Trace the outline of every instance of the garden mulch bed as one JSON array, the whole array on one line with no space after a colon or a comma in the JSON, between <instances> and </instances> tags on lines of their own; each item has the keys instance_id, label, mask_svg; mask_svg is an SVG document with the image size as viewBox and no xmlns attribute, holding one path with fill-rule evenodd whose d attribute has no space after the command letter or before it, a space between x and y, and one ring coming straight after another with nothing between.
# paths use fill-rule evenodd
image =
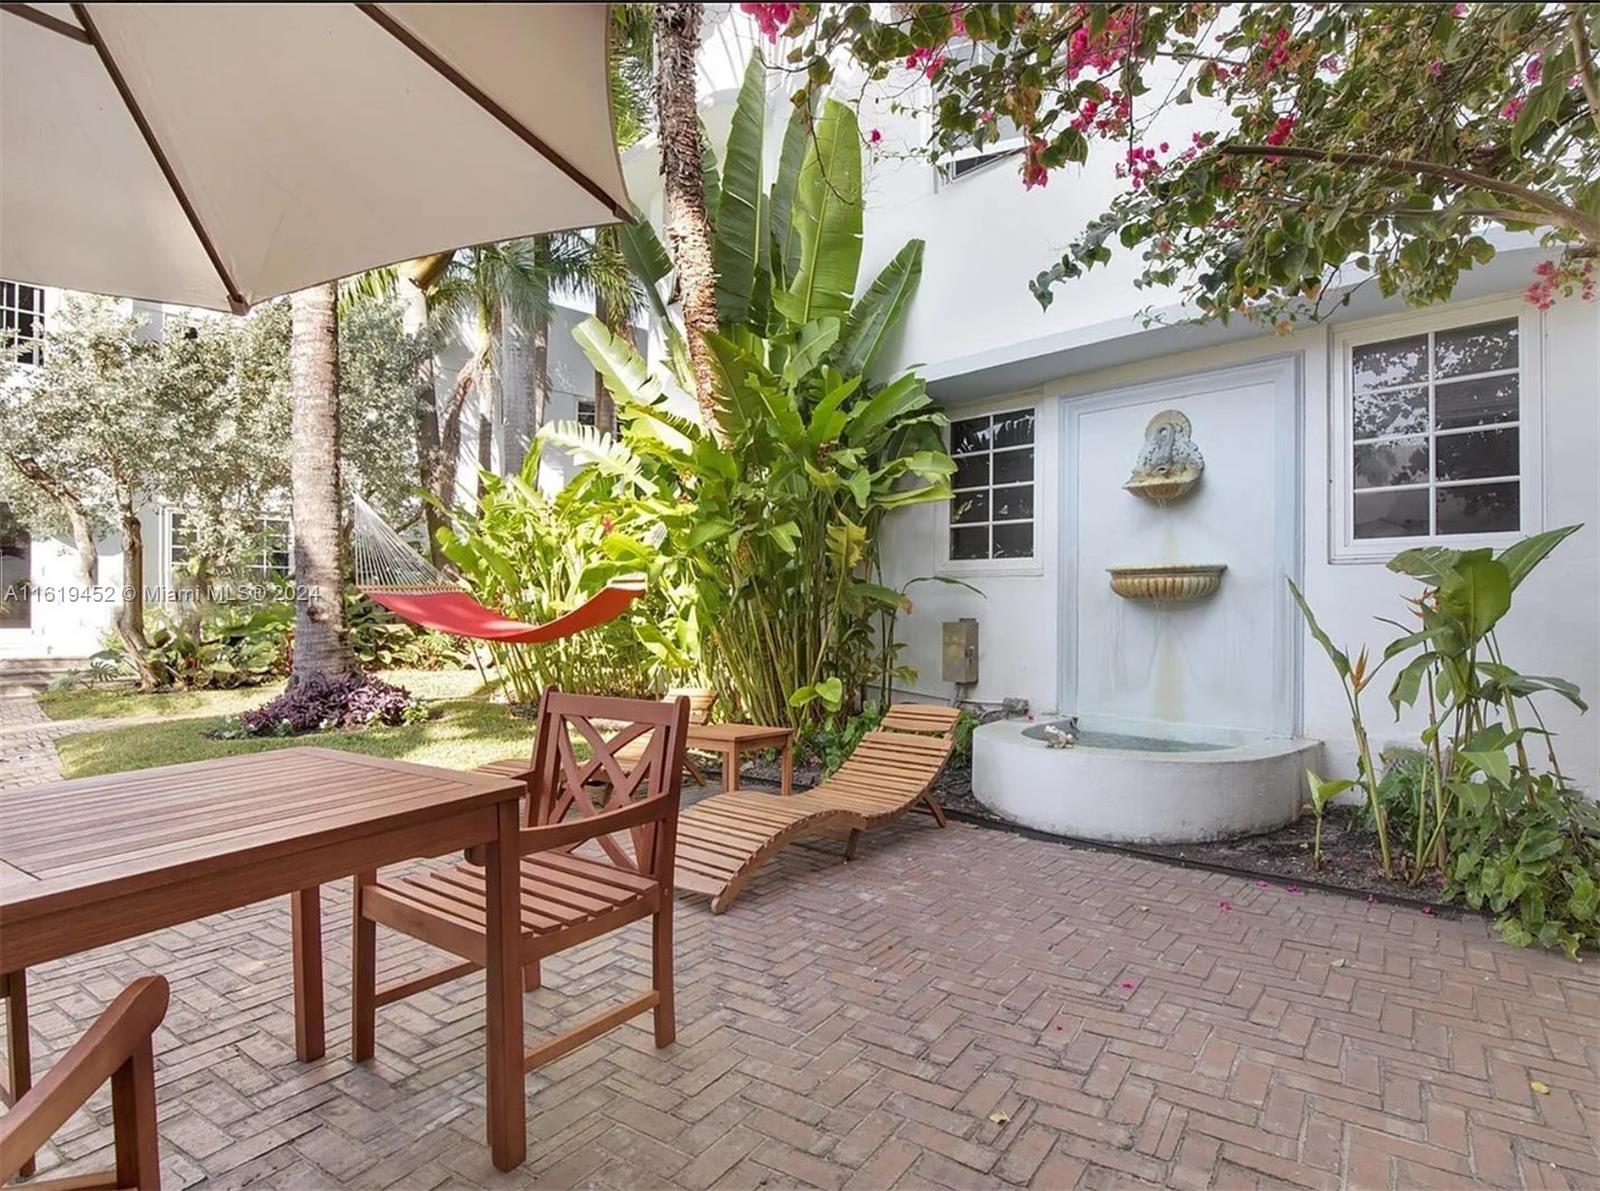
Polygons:
<instances>
[{"instance_id":1,"label":"garden mulch bed","mask_svg":"<svg viewBox=\"0 0 1600 1191\"><path fill-rule=\"evenodd\" d=\"M1016 826L979 802L972 794L970 760L953 760L935 785L935 795L952 816L979 826L1021 832L1075 846L1128 853L1157 861L1224 872L1408 904L1446 907L1448 911L1462 912L1462 908L1442 902L1439 885L1431 882L1415 888L1383 877L1375 838L1359 827L1360 811L1332 808L1323 827L1321 870L1311 864L1315 822L1309 815L1276 832L1239 839L1179 845L1113 845L1038 832ZM777 762L751 758L742 769L742 785L777 789ZM815 785L820 778L819 767L796 765L793 785L798 792ZM720 789L717 766L705 768L710 790ZM686 784L686 794L695 788Z\"/></svg>"}]
</instances>

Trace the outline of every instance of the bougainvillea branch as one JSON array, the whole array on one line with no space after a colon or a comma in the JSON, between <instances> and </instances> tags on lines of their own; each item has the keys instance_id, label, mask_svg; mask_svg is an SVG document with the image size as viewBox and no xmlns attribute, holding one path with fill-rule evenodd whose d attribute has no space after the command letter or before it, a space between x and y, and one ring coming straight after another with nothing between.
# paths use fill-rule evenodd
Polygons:
<instances>
[{"instance_id":1,"label":"bougainvillea branch","mask_svg":"<svg viewBox=\"0 0 1600 1191\"><path fill-rule=\"evenodd\" d=\"M1178 297L1188 314L1225 319L1240 316L1282 325L1321 313L1327 294L1346 301L1351 283L1371 277L1381 291L1420 305L1450 297L1462 272L1493 259L1495 225L1532 234L1555 255L1529 289L1530 302L1592 291L1600 240L1600 82L1593 48L1600 39L1600 4L1281 3L757 5L769 37L789 39L789 61L810 91L828 84L843 59L853 59L871 82L897 87L895 105L923 108L933 131L921 150L936 158L964 150L1015 146L1022 184L1038 188L1096 154L1109 153L1125 189L1031 285L1041 304L1049 305L1063 283L1125 251L1141 255L1140 285ZM1168 144L1151 130L1174 107L1193 104L1189 143Z\"/></svg>"}]
</instances>

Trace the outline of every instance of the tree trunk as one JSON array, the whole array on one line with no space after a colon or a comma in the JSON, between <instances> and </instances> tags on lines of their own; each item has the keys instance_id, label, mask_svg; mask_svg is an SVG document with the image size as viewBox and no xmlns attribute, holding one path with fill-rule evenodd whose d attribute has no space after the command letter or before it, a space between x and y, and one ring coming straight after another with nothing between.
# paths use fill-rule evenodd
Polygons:
<instances>
[{"instance_id":1,"label":"tree trunk","mask_svg":"<svg viewBox=\"0 0 1600 1191\"><path fill-rule=\"evenodd\" d=\"M339 441L337 286L331 283L293 293L289 376L293 403L291 443L292 516L296 612L291 687L317 676L339 677L356 671L344 615L344 539L342 531Z\"/></svg>"},{"instance_id":2,"label":"tree trunk","mask_svg":"<svg viewBox=\"0 0 1600 1191\"><path fill-rule=\"evenodd\" d=\"M593 377L595 428L599 433L616 435L616 422L614 401L601 373L595 369ZM631 328L627 326L625 319L620 319L603 291L595 294L595 317L614 334L622 334L631 341ZM608 232L614 233L614 229L596 229L597 241L605 238Z\"/></svg>"},{"instance_id":3,"label":"tree trunk","mask_svg":"<svg viewBox=\"0 0 1600 1191\"><path fill-rule=\"evenodd\" d=\"M119 485L117 495L119 511L123 568L123 597L114 616L114 625L139 676L140 691L151 691L161 685L162 677L148 659L149 645L145 632L144 611L144 553L141 523L134 506L134 496L131 486Z\"/></svg>"},{"instance_id":4,"label":"tree trunk","mask_svg":"<svg viewBox=\"0 0 1600 1191\"><path fill-rule=\"evenodd\" d=\"M503 321L500 311L496 308L480 328L484 343L480 356L479 373L474 383L478 392L478 474L475 485L476 496L481 499L484 486L484 474L494 471L494 436L496 415L499 409L500 373L498 360Z\"/></svg>"},{"instance_id":5,"label":"tree trunk","mask_svg":"<svg viewBox=\"0 0 1600 1191\"><path fill-rule=\"evenodd\" d=\"M424 491L436 492L436 476L441 454L440 429L436 388L436 370L432 348L420 358L416 372L414 393L419 482ZM427 336L428 308L426 293L403 273L399 287L405 302L403 321L404 330L412 337ZM435 566L442 566L444 559L436 537L443 520L432 502L424 501L423 516L430 558Z\"/></svg>"},{"instance_id":6,"label":"tree trunk","mask_svg":"<svg viewBox=\"0 0 1600 1191\"><path fill-rule=\"evenodd\" d=\"M60 505L68 521L79 558L80 572L86 587L95 587L98 582L98 550L88 511L79 497L55 476L31 457L9 454L8 458L14 468L30 483Z\"/></svg>"},{"instance_id":7,"label":"tree trunk","mask_svg":"<svg viewBox=\"0 0 1600 1191\"><path fill-rule=\"evenodd\" d=\"M696 92L696 56L700 40L701 5L665 3L654 6L657 123L666 206L666 232L679 282L681 305L695 385L695 397L708 430L720 439L723 433L717 415L719 401L712 358L705 336L717 330L716 282L710 222L706 208L702 175L702 154Z\"/></svg>"},{"instance_id":8,"label":"tree trunk","mask_svg":"<svg viewBox=\"0 0 1600 1191\"><path fill-rule=\"evenodd\" d=\"M529 438L530 448L548 417L550 384L549 370L550 315L547 309L536 314L529 329L528 383L530 387L530 417Z\"/></svg>"}]
</instances>

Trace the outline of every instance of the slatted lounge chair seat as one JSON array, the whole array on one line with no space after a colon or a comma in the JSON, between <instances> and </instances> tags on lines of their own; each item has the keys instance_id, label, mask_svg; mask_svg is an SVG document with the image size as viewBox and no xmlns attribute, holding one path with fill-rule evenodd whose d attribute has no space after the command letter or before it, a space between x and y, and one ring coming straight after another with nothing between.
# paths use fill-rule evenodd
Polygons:
<instances>
[{"instance_id":1,"label":"slatted lounge chair seat","mask_svg":"<svg viewBox=\"0 0 1600 1191\"><path fill-rule=\"evenodd\" d=\"M879 729L869 732L837 772L813 790L787 799L756 791L733 791L703 800L681 813L675 885L679 890L711 895L713 913L724 912L756 870L778 849L799 838L840 831L849 832L846 859L853 858L858 835L921 804L942 828L944 813L929 791L950 757L959 710L936 705L897 705L886 714Z\"/></svg>"}]
</instances>

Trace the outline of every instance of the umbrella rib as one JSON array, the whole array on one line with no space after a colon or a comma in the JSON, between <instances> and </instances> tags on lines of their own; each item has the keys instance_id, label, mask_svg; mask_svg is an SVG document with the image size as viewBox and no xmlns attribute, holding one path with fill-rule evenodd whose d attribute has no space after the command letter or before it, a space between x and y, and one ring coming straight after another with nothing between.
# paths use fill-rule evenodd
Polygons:
<instances>
[{"instance_id":1,"label":"umbrella rib","mask_svg":"<svg viewBox=\"0 0 1600 1191\"><path fill-rule=\"evenodd\" d=\"M513 115L376 3L356 3L357 7L413 54L603 205L621 222L633 223L633 215L621 206L597 183L555 151Z\"/></svg>"},{"instance_id":2,"label":"umbrella rib","mask_svg":"<svg viewBox=\"0 0 1600 1191\"><path fill-rule=\"evenodd\" d=\"M102 64L144 140L222 283L233 313L242 314L248 311L249 305L240 294L218 252L113 56L103 40L84 3L74 3L71 7L101 60Z\"/></svg>"},{"instance_id":3,"label":"umbrella rib","mask_svg":"<svg viewBox=\"0 0 1600 1191\"><path fill-rule=\"evenodd\" d=\"M88 35L82 30L50 14L40 11L25 3L2 3L0 10L22 18L48 30L85 44L92 44Z\"/></svg>"}]
</instances>

